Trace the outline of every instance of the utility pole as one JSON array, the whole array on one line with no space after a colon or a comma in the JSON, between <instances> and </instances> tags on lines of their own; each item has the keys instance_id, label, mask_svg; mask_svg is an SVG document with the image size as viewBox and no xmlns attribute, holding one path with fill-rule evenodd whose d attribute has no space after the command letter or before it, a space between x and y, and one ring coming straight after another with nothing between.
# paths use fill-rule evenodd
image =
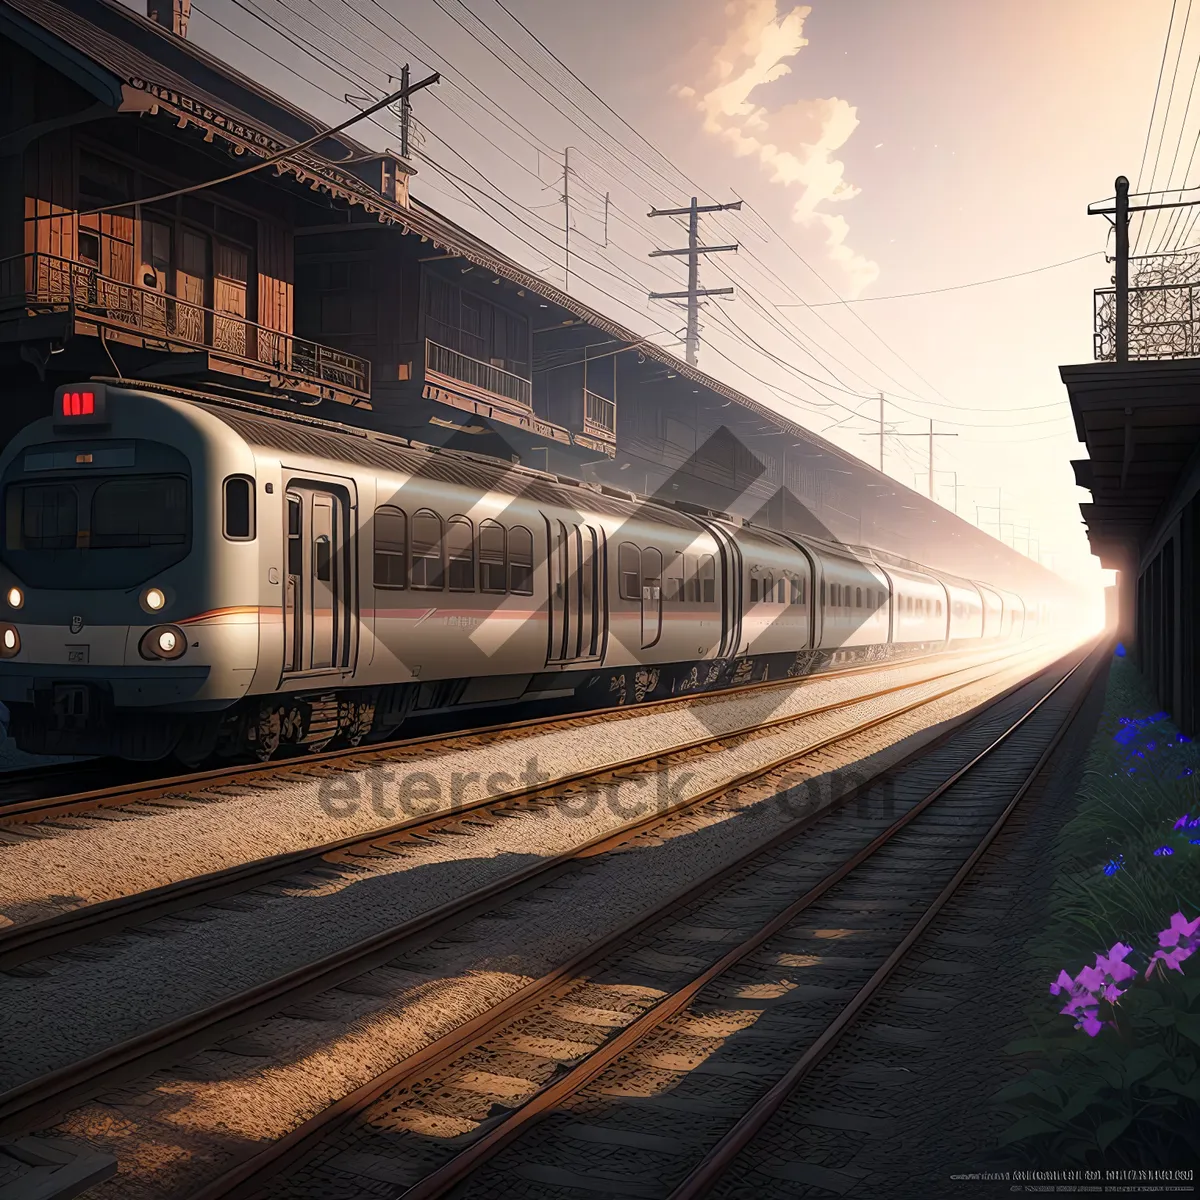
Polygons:
<instances>
[{"instance_id":1,"label":"utility pole","mask_svg":"<svg viewBox=\"0 0 1200 1200\"><path fill-rule=\"evenodd\" d=\"M880 462L879 469L882 474L884 471L884 449L885 427L885 399L884 395L881 391L879 394L879 427L878 434L880 441L879 447L880 451Z\"/></svg>"},{"instance_id":2,"label":"utility pole","mask_svg":"<svg viewBox=\"0 0 1200 1200\"><path fill-rule=\"evenodd\" d=\"M877 432L869 434L861 432L860 437L879 437L879 472L884 474L884 441L886 433L885 426L885 398L882 391L879 395L879 415Z\"/></svg>"},{"instance_id":3,"label":"utility pole","mask_svg":"<svg viewBox=\"0 0 1200 1200\"><path fill-rule=\"evenodd\" d=\"M565 270L564 291L569 292L570 270L570 254L569 245L570 223L569 192L569 154L570 146L564 148L563 191L564 219Z\"/></svg>"},{"instance_id":4,"label":"utility pole","mask_svg":"<svg viewBox=\"0 0 1200 1200\"><path fill-rule=\"evenodd\" d=\"M697 197L692 197L689 207L666 210L652 209L648 216L689 216L689 238L687 248L650 251L650 257L687 255L689 262L688 291L667 293L649 293L649 299L687 299L688 317L685 343L687 364L696 366L698 357L699 331L699 298L704 296L733 294L734 288L703 289L699 288L699 254L736 251L739 245L699 246L699 215L702 213L742 209L742 200L731 203L700 206Z\"/></svg>"},{"instance_id":5,"label":"utility pole","mask_svg":"<svg viewBox=\"0 0 1200 1200\"><path fill-rule=\"evenodd\" d=\"M1131 213L1193 207L1200 203L1196 199L1163 202L1154 204L1130 205L1129 180L1120 175L1115 181L1115 195L1112 207L1087 206L1088 215L1104 215L1110 218L1115 231L1115 271L1114 356L1117 363L1127 363L1129 356L1129 221Z\"/></svg>"},{"instance_id":6,"label":"utility pole","mask_svg":"<svg viewBox=\"0 0 1200 1200\"><path fill-rule=\"evenodd\" d=\"M405 93L401 100L401 157L407 160L409 153L409 143L411 116L411 105L408 93L410 72L410 68L407 63L403 68L401 74L401 83Z\"/></svg>"},{"instance_id":7,"label":"utility pole","mask_svg":"<svg viewBox=\"0 0 1200 1200\"><path fill-rule=\"evenodd\" d=\"M929 464L928 468L929 494L929 499L934 500L934 436L958 436L958 433L939 433L935 435L933 418L929 420Z\"/></svg>"}]
</instances>

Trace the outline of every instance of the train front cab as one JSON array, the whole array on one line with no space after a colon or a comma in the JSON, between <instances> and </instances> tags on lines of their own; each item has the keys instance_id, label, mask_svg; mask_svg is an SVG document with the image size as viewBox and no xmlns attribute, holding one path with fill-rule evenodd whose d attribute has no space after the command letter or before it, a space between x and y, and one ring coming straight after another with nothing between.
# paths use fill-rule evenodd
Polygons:
<instances>
[{"instance_id":1,"label":"train front cab","mask_svg":"<svg viewBox=\"0 0 1200 1200\"><path fill-rule=\"evenodd\" d=\"M14 634L0 656L0 697L11 711L10 732L22 748L35 753L106 754L150 760L170 753L193 715L219 712L244 693L254 672L258 646L257 606L245 588L258 575L254 544L247 538L234 554L224 536L227 476L253 480L253 458L247 446L220 436L222 427L180 402L96 383L59 389L53 415L33 423L13 439L0 457L5 523L0 578L4 623Z\"/></svg>"}]
</instances>

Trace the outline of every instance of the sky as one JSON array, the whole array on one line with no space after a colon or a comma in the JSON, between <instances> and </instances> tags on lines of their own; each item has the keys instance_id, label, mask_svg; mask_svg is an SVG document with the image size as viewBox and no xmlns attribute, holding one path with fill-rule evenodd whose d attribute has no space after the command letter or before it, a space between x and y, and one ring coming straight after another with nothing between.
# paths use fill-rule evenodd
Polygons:
<instances>
[{"instance_id":1,"label":"sky","mask_svg":"<svg viewBox=\"0 0 1200 1200\"><path fill-rule=\"evenodd\" d=\"M742 247L703 261L702 286L735 286L735 297L708 302L699 366L877 466L879 391L885 393L885 471L905 486L926 491L930 424L935 438L936 500L1001 537L1080 582L1105 578L1088 549L1069 460L1087 456L1075 437L1059 365L1092 361L1092 288L1108 284L1106 219L1085 214L1088 203L1111 196L1115 176L1180 183L1200 118L1188 101L1200 55L1200 28L1184 28L1182 0L1164 59L1171 0L998 0L994 3L957 0L816 0L801 6L770 0L299 0L194 0L189 37L331 123L395 87L387 77L411 62L415 78L438 69L444 80L412 100L419 133L413 193L582 299L676 350L684 314L645 293L686 287L684 262L646 256L652 248L686 245L686 234L668 218L649 219L648 209L742 198L746 207L704 220L702 241ZM369 145L397 147L396 123L391 118L353 130ZM916 297L889 298L1044 268L1071 259L1083 260L1001 282ZM563 178L566 146L571 228L570 280L565 280Z\"/></svg>"}]
</instances>

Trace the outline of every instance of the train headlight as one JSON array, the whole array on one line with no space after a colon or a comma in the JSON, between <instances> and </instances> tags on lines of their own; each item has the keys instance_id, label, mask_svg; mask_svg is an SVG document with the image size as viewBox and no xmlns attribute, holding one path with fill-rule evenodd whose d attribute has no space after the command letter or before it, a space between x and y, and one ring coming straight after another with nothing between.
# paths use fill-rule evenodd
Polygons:
<instances>
[{"instance_id":1,"label":"train headlight","mask_svg":"<svg viewBox=\"0 0 1200 1200\"><path fill-rule=\"evenodd\" d=\"M0 625L0 658L10 658L19 653L21 646L20 635L15 626L8 624Z\"/></svg>"},{"instance_id":2,"label":"train headlight","mask_svg":"<svg viewBox=\"0 0 1200 1200\"><path fill-rule=\"evenodd\" d=\"M175 626L158 626L149 630L142 638L138 650L144 658L164 660L176 659L183 655L187 647L186 635Z\"/></svg>"},{"instance_id":3,"label":"train headlight","mask_svg":"<svg viewBox=\"0 0 1200 1200\"><path fill-rule=\"evenodd\" d=\"M7 591L7 599L8 605L13 609L18 610L23 607L24 599L24 595L21 587L13 586Z\"/></svg>"},{"instance_id":4,"label":"train headlight","mask_svg":"<svg viewBox=\"0 0 1200 1200\"><path fill-rule=\"evenodd\" d=\"M143 608L149 612L157 612L162 610L166 603L166 595L159 587L150 587L143 592L140 599Z\"/></svg>"}]
</instances>

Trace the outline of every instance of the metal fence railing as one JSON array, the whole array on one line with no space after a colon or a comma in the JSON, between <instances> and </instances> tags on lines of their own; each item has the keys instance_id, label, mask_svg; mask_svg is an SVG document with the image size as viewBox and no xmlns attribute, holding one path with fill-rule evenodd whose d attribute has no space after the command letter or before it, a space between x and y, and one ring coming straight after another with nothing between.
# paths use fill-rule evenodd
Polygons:
<instances>
[{"instance_id":1,"label":"metal fence railing","mask_svg":"<svg viewBox=\"0 0 1200 1200\"><path fill-rule=\"evenodd\" d=\"M530 380L497 367L485 361L468 356L431 340L426 340L426 369L462 383L476 387L513 401L527 408L532 407L532 384Z\"/></svg>"},{"instance_id":2,"label":"metal fence railing","mask_svg":"<svg viewBox=\"0 0 1200 1200\"><path fill-rule=\"evenodd\" d=\"M73 312L106 326L132 331L170 346L207 348L232 357L342 388L366 397L371 387L369 361L340 350L259 325L235 313L219 311L182 298L107 277L88 264L36 252L0 262L0 310L19 308L31 313Z\"/></svg>"},{"instance_id":3,"label":"metal fence railing","mask_svg":"<svg viewBox=\"0 0 1200 1200\"><path fill-rule=\"evenodd\" d=\"M1130 286L1128 296L1128 357L1130 361L1200 357L1200 299L1199 282L1148 286ZM1114 361L1116 357L1116 288L1096 289L1094 296L1094 353L1097 361Z\"/></svg>"},{"instance_id":4,"label":"metal fence railing","mask_svg":"<svg viewBox=\"0 0 1200 1200\"><path fill-rule=\"evenodd\" d=\"M608 438L614 438L616 431L616 403L585 388L584 393L585 406L583 427L585 433Z\"/></svg>"}]
</instances>

